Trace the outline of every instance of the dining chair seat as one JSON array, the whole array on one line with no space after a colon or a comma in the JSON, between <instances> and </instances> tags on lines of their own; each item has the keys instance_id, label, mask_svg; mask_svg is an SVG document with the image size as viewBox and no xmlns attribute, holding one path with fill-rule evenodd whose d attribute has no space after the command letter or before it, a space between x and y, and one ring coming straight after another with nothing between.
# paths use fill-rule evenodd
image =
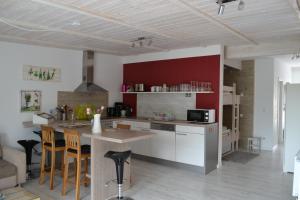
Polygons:
<instances>
[{"instance_id":1,"label":"dining chair seat","mask_svg":"<svg viewBox=\"0 0 300 200\"><path fill-rule=\"evenodd\" d=\"M55 147L64 147L65 145L65 140L61 139L63 140L55 140ZM52 147L52 143L45 143L44 145L48 147Z\"/></svg>"},{"instance_id":2,"label":"dining chair seat","mask_svg":"<svg viewBox=\"0 0 300 200\"><path fill-rule=\"evenodd\" d=\"M81 154L90 154L91 152L91 146L89 145L81 145ZM77 154L77 150L73 149L69 149L71 148L67 149L68 152Z\"/></svg>"}]
</instances>

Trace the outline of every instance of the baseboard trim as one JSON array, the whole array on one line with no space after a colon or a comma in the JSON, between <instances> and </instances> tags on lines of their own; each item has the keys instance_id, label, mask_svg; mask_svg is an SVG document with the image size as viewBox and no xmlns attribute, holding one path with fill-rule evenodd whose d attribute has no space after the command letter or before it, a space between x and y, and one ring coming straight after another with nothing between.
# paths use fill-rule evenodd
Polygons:
<instances>
[{"instance_id":1,"label":"baseboard trim","mask_svg":"<svg viewBox=\"0 0 300 200\"><path fill-rule=\"evenodd\" d=\"M145 161L148 162L165 165L166 166L172 167L180 169L185 169L187 170L196 172L204 175L208 173L205 173L205 168L200 166L196 166L182 163L174 162L175 161L170 161L162 159L150 157L142 155L136 154L132 154L132 158Z\"/></svg>"}]
</instances>

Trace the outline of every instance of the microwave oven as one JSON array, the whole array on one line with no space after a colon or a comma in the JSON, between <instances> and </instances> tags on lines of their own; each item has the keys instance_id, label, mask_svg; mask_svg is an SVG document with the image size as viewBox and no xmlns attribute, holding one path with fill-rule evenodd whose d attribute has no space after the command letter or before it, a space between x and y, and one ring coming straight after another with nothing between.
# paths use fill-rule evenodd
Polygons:
<instances>
[{"instance_id":1,"label":"microwave oven","mask_svg":"<svg viewBox=\"0 0 300 200\"><path fill-rule=\"evenodd\" d=\"M202 123L214 123L215 121L215 109L196 109L192 110L188 110L187 113L187 119L188 121L192 121Z\"/></svg>"}]
</instances>

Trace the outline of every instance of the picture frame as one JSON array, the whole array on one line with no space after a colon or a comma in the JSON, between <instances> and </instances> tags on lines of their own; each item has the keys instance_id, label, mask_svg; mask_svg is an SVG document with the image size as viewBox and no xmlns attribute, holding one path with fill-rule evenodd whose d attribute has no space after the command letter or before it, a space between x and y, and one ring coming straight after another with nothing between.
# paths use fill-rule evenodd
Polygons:
<instances>
[{"instance_id":1,"label":"picture frame","mask_svg":"<svg viewBox=\"0 0 300 200\"><path fill-rule=\"evenodd\" d=\"M37 90L21 90L21 109L20 107L21 112L34 112L41 111L41 95L42 95L41 91Z\"/></svg>"},{"instance_id":2,"label":"picture frame","mask_svg":"<svg viewBox=\"0 0 300 200\"><path fill-rule=\"evenodd\" d=\"M50 67L44 67L28 65L23 65L23 80L37 81L50 82L60 82L61 80L61 70L60 68Z\"/></svg>"}]
</instances>

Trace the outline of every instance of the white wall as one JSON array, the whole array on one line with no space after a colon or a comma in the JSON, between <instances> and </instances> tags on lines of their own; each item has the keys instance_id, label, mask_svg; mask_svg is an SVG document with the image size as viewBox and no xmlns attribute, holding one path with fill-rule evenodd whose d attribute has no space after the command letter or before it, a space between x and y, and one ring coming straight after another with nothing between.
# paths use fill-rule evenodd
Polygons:
<instances>
[{"instance_id":1,"label":"white wall","mask_svg":"<svg viewBox=\"0 0 300 200\"><path fill-rule=\"evenodd\" d=\"M16 141L22 139L31 139L35 137L32 133L32 129L27 129L23 128L22 122L27 121L32 119L32 113L20 113L20 90L30 90L30 89L42 91L42 111L49 112L49 109L56 107L58 90L73 90L81 83L82 63L82 52L80 51L67 50L34 46L0 42L0 56L1 64L0 83L1 99L0 108L1 112L0 119L0 131L1 137L5 140L5 144L13 146L19 147ZM57 83L51 82L24 81L22 76L23 64L35 65L38 66L59 67L62 71L62 81Z\"/></svg>"},{"instance_id":2,"label":"white wall","mask_svg":"<svg viewBox=\"0 0 300 200\"><path fill-rule=\"evenodd\" d=\"M284 62L280 60L275 58L274 60L275 74L275 79L277 79L277 78L285 83L287 82L291 82L292 80L292 68L289 64Z\"/></svg>"},{"instance_id":3,"label":"white wall","mask_svg":"<svg viewBox=\"0 0 300 200\"><path fill-rule=\"evenodd\" d=\"M292 67L292 83L300 83L300 67Z\"/></svg>"},{"instance_id":4,"label":"white wall","mask_svg":"<svg viewBox=\"0 0 300 200\"><path fill-rule=\"evenodd\" d=\"M120 92L122 90L120 89L123 82L123 66L122 62L121 57L118 56L102 54L96 53L95 56L94 82L109 91L109 106L113 106L115 101L116 102L122 102L122 96Z\"/></svg>"},{"instance_id":5,"label":"white wall","mask_svg":"<svg viewBox=\"0 0 300 200\"><path fill-rule=\"evenodd\" d=\"M30 139L34 138L39 140L38 136L33 135L30 128L23 128L22 121L30 121L32 118L32 113L20 113L20 90L33 89L42 91L42 111L47 112L51 109L55 108L57 103L57 91L72 91L82 82L82 51L67 50L55 48L51 48L11 43L0 42L0 56L2 72L0 74L0 91L2 91L0 108L1 112L0 119L0 134L5 143L11 146L19 147L16 141L22 139ZM121 57L117 56L95 53L95 75L94 79L96 84L100 85L109 91L109 104L111 105L116 101L121 101L120 86L123 81L123 67ZM50 67L59 67L62 71L62 81L57 83L52 82L24 81L22 76L23 64Z\"/></svg>"},{"instance_id":6,"label":"white wall","mask_svg":"<svg viewBox=\"0 0 300 200\"><path fill-rule=\"evenodd\" d=\"M285 83L291 81L291 67L285 63L277 59L267 57L263 58L255 59L255 92L254 115L254 136L263 137L262 148L266 150L270 150L278 144L278 133L279 125L278 127L279 101L279 81L283 81Z\"/></svg>"},{"instance_id":7,"label":"white wall","mask_svg":"<svg viewBox=\"0 0 300 200\"><path fill-rule=\"evenodd\" d=\"M271 58L260 58L255 60L255 90L254 88L255 93L254 102L254 131L253 135L257 137L263 137L262 144L262 149L268 150L272 150L274 142L274 133L273 116L274 112L273 108L274 104L274 60Z\"/></svg>"}]
</instances>

